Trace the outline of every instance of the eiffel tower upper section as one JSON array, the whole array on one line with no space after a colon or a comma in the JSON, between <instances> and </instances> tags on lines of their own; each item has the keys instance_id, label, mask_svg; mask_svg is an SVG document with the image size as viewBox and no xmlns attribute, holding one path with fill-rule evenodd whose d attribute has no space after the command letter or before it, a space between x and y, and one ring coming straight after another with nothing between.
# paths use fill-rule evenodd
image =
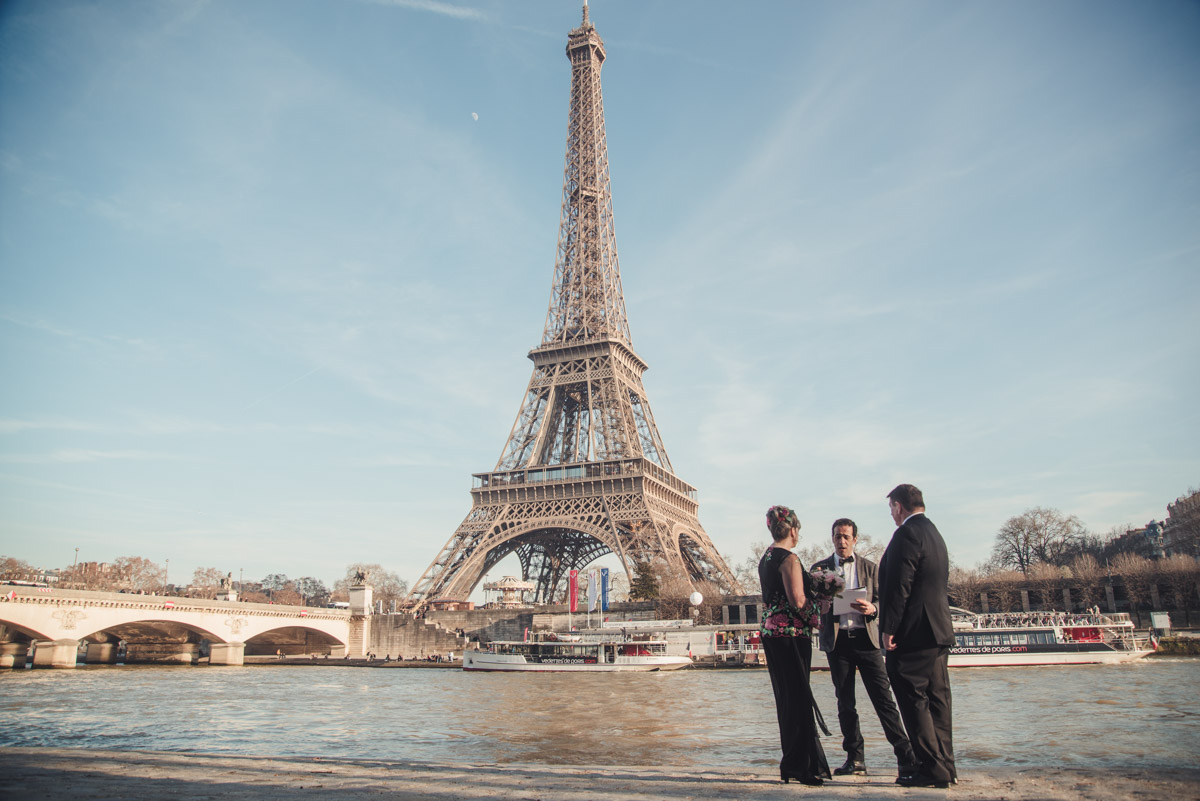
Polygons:
<instances>
[{"instance_id":1,"label":"eiffel tower upper section","mask_svg":"<svg viewBox=\"0 0 1200 801\"><path fill-rule=\"evenodd\" d=\"M670 471L670 463L640 382L647 365L633 351L621 282L612 205L600 72L606 56L603 42L590 21L585 3L582 26L570 32L566 51L573 69L559 232L553 287L541 345L529 354L536 367L524 404L497 465L496 470L641 456ZM629 400L598 391L589 393L589 403L578 404L585 399L560 396L556 405L549 388L577 367L586 381L588 369L602 353L612 365L622 395L628 391ZM564 423L556 431L544 428L547 418Z\"/></svg>"}]
</instances>

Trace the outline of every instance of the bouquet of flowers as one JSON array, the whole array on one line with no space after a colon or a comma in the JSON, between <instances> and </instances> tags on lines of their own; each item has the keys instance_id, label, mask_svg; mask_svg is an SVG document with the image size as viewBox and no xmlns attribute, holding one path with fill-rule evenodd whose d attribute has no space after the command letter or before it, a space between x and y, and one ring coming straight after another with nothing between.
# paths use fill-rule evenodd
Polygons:
<instances>
[{"instance_id":1,"label":"bouquet of flowers","mask_svg":"<svg viewBox=\"0 0 1200 801\"><path fill-rule=\"evenodd\" d=\"M812 593L818 601L829 601L836 597L840 597L845 587L845 579L837 571L823 568L814 568L811 572L813 582Z\"/></svg>"}]
</instances>

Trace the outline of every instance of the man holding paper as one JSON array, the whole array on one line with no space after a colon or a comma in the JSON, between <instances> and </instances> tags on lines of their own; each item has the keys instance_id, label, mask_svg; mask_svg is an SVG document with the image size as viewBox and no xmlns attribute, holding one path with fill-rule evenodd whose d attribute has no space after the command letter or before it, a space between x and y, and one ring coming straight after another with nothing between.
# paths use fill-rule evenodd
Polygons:
<instances>
[{"instance_id":1,"label":"man holding paper","mask_svg":"<svg viewBox=\"0 0 1200 801\"><path fill-rule=\"evenodd\" d=\"M815 563L813 569L822 568L840 573L845 579L845 589L822 614L819 647L827 656L838 704L838 716L847 758L845 764L833 771L837 775L866 775L865 744L860 728L855 699L855 674L859 673L888 740L897 758L900 776L911 774L915 762L912 749L892 695L881 651L877 619L878 611L877 564L853 553L858 539L857 525L846 517L834 522L832 528L833 553L829 558Z\"/></svg>"}]
</instances>

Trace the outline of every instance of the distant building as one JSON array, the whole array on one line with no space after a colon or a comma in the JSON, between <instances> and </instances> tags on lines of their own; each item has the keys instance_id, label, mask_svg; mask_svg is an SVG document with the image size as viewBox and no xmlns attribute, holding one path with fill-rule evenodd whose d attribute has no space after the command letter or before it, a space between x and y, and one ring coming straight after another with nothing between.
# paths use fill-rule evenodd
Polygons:
<instances>
[{"instance_id":1,"label":"distant building","mask_svg":"<svg viewBox=\"0 0 1200 801\"><path fill-rule=\"evenodd\" d=\"M1136 529L1132 529L1108 542L1105 547L1104 558L1109 559L1121 553L1132 553L1148 559L1162 559L1166 554L1164 536L1164 523L1151 520L1146 526Z\"/></svg>"},{"instance_id":2,"label":"distant building","mask_svg":"<svg viewBox=\"0 0 1200 801\"><path fill-rule=\"evenodd\" d=\"M1164 547L1169 556L1177 553L1200 557L1200 491L1192 491L1167 506L1168 516L1165 522Z\"/></svg>"}]
</instances>

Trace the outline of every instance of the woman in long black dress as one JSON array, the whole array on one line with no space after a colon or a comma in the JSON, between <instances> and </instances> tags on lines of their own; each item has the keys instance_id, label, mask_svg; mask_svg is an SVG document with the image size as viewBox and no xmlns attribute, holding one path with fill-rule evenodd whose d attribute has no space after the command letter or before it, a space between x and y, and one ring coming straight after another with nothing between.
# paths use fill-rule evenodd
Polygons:
<instances>
[{"instance_id":1,"label":"woman in long black dress","mask_svg":"<svg viewBox=\"0 0 1200 801\"><path fill-rule=\"evenodd\" d=\"M784 506L773 506L767 512L767 521L774 543L761 559L758 567L763 599L761 637L775 698L783 756L780 763L781 780L785 783L794 778L804 784L819 786L831 775L817 732L814 706L809 683L813 630L819 628L819 618L811 590L811 580L797 556L790 551L798 542L800 524L794 511Z\"/></svg>"}]
</instances>

